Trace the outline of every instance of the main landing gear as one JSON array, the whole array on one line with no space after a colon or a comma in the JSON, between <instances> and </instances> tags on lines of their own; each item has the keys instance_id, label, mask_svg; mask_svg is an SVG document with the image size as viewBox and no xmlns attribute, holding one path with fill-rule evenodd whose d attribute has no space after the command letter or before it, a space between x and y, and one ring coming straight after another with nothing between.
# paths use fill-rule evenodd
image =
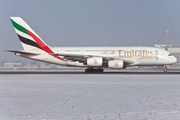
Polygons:
<instances>
[{"instance_id":1,"label":"main landing gear","mask_svg":"<svg viewBox=\"0 0 180 120\"><path fill-rule=\"evenodd\" d=\"M95 73L100 72L98 73L103 72L103 69L94 69L92 68L88 69L90 68L84 70L86 71L84 72L89 73Z\"/></svg>"},{"instance_id":2,"label":"main landing gear","mask_svg":"<svg viewBox=\"0 0 180 120\"><path fill-rule=\"evenodd\" d=\"M164 66L164 72L167 72L167 66Z\"/></svg>"}]
</instances>

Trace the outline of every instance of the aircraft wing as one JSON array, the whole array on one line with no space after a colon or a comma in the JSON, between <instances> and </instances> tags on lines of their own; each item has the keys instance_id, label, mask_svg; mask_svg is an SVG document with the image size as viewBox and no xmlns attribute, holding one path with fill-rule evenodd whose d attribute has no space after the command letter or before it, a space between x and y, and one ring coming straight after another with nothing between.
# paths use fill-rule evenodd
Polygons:
<instances>
[{"instance_id":1,"label":"aircraft wing","mask_svg":"<svg viewBox=\"0 0 180 120\"><path fill-rule=\"evenodd\" d=\"M64 58L62 58L68 60L72 62L75 61L79 61L81 63L86 63L87 59L87 58L94 57L102 57L105 64L107 64L109 60L113 60L117 59L113 57L108 57L95 55L87 54L89 55L85 54L76 54L62 53L54 53L50 55L64 56ZM129 65L135 63L135 61L131 60L124 59L120 59L124 61L124 65ZM118 60L120 60L119 57Z\"/></svg>"}]
</instances>

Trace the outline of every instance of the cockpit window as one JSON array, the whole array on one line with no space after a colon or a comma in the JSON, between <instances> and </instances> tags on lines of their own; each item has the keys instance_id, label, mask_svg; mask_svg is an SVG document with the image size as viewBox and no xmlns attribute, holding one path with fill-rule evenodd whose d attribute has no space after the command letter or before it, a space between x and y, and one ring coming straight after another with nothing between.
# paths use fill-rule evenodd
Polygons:
<instances>
[{"instance_id":1,"label":"cockpit window","mask_svg":"<svg viewBox=\"0 0 180 120\"><path fill-rule=\"evenodd\" d=\"M173 56L173 54L169 54L168 56Z\"/></svg>"}]
</instances>

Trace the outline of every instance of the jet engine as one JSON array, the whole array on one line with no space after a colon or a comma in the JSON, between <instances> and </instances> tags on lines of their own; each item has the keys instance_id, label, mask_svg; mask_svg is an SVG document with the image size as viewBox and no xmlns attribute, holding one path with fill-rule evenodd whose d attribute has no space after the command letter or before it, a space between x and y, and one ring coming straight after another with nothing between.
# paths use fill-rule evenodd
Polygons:
<instances>
[{"instance_id":1,"label":"jet engine","mask_svg":"<svg viewBox=\"0 0 180 120\"><path fill-rule=\"evenodd\" d=\"M87 65L90 66L102 66L103 62L103 59L100 57L91 57L93 58L88 58L87 61Z\"/></svg>"},{"instance_id":2,"label":"jet engine","mask_svg":"<svg viewBox=\"0 0 180 120\"><path fill-rule=\"evenodd\" d=\"M118 69L122 69L123 67L123 60L112 60L108 61L108 67L111 68Z\"/></svg>"}]
</instances>

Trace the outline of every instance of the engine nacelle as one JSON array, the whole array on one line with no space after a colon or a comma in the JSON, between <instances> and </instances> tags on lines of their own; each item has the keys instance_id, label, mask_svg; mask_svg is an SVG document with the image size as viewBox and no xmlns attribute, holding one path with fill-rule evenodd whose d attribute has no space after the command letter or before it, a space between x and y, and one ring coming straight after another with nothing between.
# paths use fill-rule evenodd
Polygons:
<instances>
[{"instance_id":1,"label":"engine nacelle","mask_svg":"<svg viewBox=\"0 0 180 120\"><path fill-rule=\"evenodd\" d=\"M122 69L123 67L123 60L110 60L112 61L108 61L108 67L111 68L118 69Z\"/></svg>"},{"instance_id":2,"label":"engine nacelle","mask_svg":"<svg viewBox=\"0 0 180 120\"><path fill-rule=\"evenodd\" d=\"M102 66L103 62L103 59L100 57L91 57L93 58L88 58L87 61L87 65L90 66Z\"/></svg>"}]
</instances>

